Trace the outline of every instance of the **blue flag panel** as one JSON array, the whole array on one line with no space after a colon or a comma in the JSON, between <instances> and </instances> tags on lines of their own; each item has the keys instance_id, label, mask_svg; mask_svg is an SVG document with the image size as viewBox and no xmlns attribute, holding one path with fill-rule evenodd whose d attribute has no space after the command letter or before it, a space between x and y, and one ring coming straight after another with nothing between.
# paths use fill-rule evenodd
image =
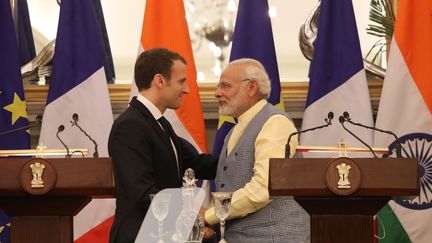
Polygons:
<instances>
[{"instance_id":1,"label":"blue flag panel","mask_svg":"<svg viewBox=\"0 0 432 243\"><path fill-rule=\"evenodd\" d=\"M252 58L261 62L264 66L269 75L271 82L271 93L268 101L275 105L280 103L280 81L273 36L270 18L268 12L269 8L267 0L253 1L240 0L239 3L233 39L230 61L242 58ZM213 150L213 154L220 154L226 134L229 132L234 125L232 122L225 121L219 122L220 126L218 129Z\"/></svg>"},{"instance_id":2,"label":"blue flag panel","mask_svg":"<svg viewBox=\"0 0 432 243\"><path fill-rule=\"evenodd\" d=\"M12 12L9 0L0 0L0 78L0 132L5 132L28 125L28 117L21 76L20 69L19 53L12 15ZM0 149L28 149L30 146L30 138L27 131L20 131L4 135L0 135ZM0 241L3 243L9 242L10 234L10 226L9 219L6 214L0 210Z\"/></svg>"},{"instance_id":3,"label":"blue flag panel","mask_svg":"<svg viewBox=\"0 0 432 243\"><path fill-rule=\"evenodd\" d=\"M101 34L95 13L94 5L91 1L83 0L64 0L61 2L60 15L55 50L55 54L53 60L53 71L48 96L47 105L81 83L86 80L99 69L103 66L103 51L101 45ZM85 35L82 33L99 33L97 34Z\"/></svg>"},{"instance_id":4,"label":"blue flag panel","mask_svg":"<svg viewBox=\"0 0 432 243\"><path fill-rule=\"evenodd\" d=\"M314 44L315 53L310 68L310 82L307 100L306 107L337 88L349 79L363 68L363 63L360 45L357 30L355 17L351 0L321 0L320 15L318 22L318 31L317 38Z\"/></svg>"}]
</instances>

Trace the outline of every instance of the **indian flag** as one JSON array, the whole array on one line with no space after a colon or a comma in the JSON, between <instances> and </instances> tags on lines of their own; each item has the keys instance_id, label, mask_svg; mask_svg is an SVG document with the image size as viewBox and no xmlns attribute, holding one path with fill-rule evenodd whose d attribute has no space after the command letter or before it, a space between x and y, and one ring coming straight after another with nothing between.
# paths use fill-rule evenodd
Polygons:
<instances>
[{"instance_id":1,"label":"indian flag","mask_svg":"<svg viewBox=\"0 0 432 243\"><path fill-rule=\"evenodd\" d=\"M408 242L421 243L432 242L432 63L432 1L428 0L411 1L407 0L400 0L394 34L389 55L389 62L380 102L376 126L384 129L391 130L400 136L400 141L403 148L402 157L414 157L418 159L419 166L420 192L418 196L412 199L400 198L395 198L385 207L381 210L377 217L378 235L380 242ZM376 147L387 146L392 150L390 156L394 156L394 142L390 136L376 132L374 143Z\"/></svg>"},{"instance_id":2,"label":"indian flag","mask_svg":"<svg viewBox=\"0 0 432 243\"><path fill-rule=\"evenodd\" d=\"M162 1L158 0L147 0L146 3L141 37L140 41L138 55L145 50L156 48L166 48L171 50L177 52L184 57L187 63L187 84L189 88L189 94L183 96L183 103L180 109L175 110L169 109L163 114L170 122L177 135L186 140L197 153L207 153L206 131L204 121L197 82L197 76L195 64L183 1L181 0ZM139 93L134 82L131 89L131 98ZM208 191L211 189L208 181L203 181L201 187ZM209 203L208 198L205 199L205 206Z\"/></svg>"},{"instance_id":3,"label":"indian flag","mask_svg":"<svg viewBox=\"0 0 432 243\"><path fill-rule=\"evenodd\" d=\"M185 139L194 146L198 152L207 152L206 137L204 122L197 83L196 80L197 75L186 18L183 2L182 0L163 1L157 0L147 0L144 17L140 46L140 51L161 47L177 52L185 58L187 63L187 82L189 89L189 94L183 97L183 104L181 108L175 111L170 109L164 114L170 122L174 129L177 135Z\"/></svg>"}]
</instances>

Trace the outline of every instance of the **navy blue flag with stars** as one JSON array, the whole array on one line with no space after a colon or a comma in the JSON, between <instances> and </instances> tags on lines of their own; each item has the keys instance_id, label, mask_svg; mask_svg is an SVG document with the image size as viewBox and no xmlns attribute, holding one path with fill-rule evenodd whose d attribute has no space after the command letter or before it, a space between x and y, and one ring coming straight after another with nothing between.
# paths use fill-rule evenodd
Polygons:
<instances>
[{"instance_id":1,"label":"navy blue flag with stars","mask_svg":"<svg viewBox=\"0 0 432 243\"><path fill-rule=\"evenodd\" d=\"M0 133L28 125L28 114L26 109L26 105L20 69L19 53L12 15L12 11L9 0L0 0L0 89ZM30 136L26 130L3 135L0 135L0 149L28 149L30 146ZM0 242L4 243L9 241L10 224L9 219L3 212L0 212Z\"/></svg>"}]
</instances>

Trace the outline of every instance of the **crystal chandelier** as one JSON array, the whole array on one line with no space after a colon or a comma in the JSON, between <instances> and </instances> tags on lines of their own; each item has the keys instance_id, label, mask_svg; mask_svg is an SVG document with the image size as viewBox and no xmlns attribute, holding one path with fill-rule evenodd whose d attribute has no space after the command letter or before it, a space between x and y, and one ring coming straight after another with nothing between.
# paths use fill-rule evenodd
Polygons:
<instances>
[{"instance_id":1,"label":"crystal chandelier","mask_svg":"<svg viewBox=\"0 0 432 243\"><path fill-rule=\"evenodd\" d=\"M207 43L210 51L215 60L214 66L212 68L212 72L217 78L220 74L222 69L226 64L227 60L225 50L231 45L234 29L234 25L237 9L237 4L235 0L184 0L186 12L186 16L189 26L189 30L193 49L195 52L201 49L204 43ZM205 79L204 73L198 71L198 79Z\"/></svg>"}]
</instances>

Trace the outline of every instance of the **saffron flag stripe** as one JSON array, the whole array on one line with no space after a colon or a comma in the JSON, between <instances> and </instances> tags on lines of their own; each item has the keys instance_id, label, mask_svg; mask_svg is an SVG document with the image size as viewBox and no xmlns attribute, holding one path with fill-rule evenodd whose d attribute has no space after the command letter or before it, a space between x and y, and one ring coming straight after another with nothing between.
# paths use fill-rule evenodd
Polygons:
<instances>
[{"instance_id":1,"label":"saffron flag stripe","mask_svg":"<svg viewBox=\"0 0 432 243\"><path fill-rule=\"evenodd\" d=\"M432 96L430 91L432 90L431 73L432 71L430 63L432 59L432 45L430 41L432 40L432 32L430 28L432 24L431 15L431 3L427 1L420 1L422 4L414 4L410 1L400 1L398 8L403 10L401 11L410 11L408 14L397 14L397 23L395 27L395 38L400 51L402 54L406 64L419 90L429 109L432 110Z\"/></svg>"}]
</instances>

